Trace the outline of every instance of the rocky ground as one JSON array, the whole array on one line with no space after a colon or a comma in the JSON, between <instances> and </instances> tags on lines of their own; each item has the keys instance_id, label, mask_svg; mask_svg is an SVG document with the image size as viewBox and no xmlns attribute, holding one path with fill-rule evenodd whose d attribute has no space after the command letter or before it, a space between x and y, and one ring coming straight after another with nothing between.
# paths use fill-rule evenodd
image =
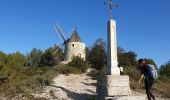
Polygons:
<instances>
[{"instance_id":1,"label":"rocky ground","mask_svg":"<svg viewBox=\"0 0 170 100\"><path fill-rule=\"evenodd\" d=\"M85 74L78 75L72 74L66 75L60 74L62 75L59 75L53 79L54 83L49 86L46 87L44 93L40 94L35 94L35 97L45 97L49 99L60 100L86 100L90 97L94 95L96 95L96 88L95 86L97 81L93 79L89 76L88 76Z\"/></svg>"},{"instance_id":2,"label":"rocky ground","mask_svg":"<svg viewBox=\"0 0 170 100\"><path fill-rule=\"evenodd\" d=\"M47 100L87 100L95 95L96 95L96 86L95 86L97 81L89 76L85 74L78 75L72 74L67 75L61 74L57 76L53 79L54 83L49 86L45 87L44 92L40 94L34 94L34 97L37 98L47 98ZM138 91L133 91L133 95L145 95L145 94L144 90L136 90ZM159 96L161 95L157 94L156 100L170 100L170 99L161 97Z\"/></svg>"}]
</instances>

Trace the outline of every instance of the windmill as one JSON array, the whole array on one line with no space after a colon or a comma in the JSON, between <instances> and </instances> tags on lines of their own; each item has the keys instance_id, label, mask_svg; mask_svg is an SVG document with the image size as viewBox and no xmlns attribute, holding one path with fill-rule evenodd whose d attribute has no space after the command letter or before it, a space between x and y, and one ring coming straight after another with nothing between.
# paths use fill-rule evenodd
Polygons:
<instances>
[{"instance_id":1,"label":"windmill","mask_svg":"<svg viewBox=\"0 0 170 100\"><path fill-rule=\"evenodd\" d=\"M67 34L63 31L62 27L58 24L57 24L53 26L54 30L55 31L57 36L60 41L59 43L55 45L51 51L52 53L53 58L56 54L58 57L61 57L64 49L64 53L65 51L66 46L70 39L71 38L66 38L66 35L69 35L69 33Z\"/></svg>"},{"instance_id":2,"label":"windmill","mask_svg":"<svg viewBox=\"0 0 170 100\"><path fill-rule=\"evenodd\" d=\"M63 59L64 58L62 62L61 60L61 64L68 64L71 60L72 62L72 58L75 56L78 56L84 59L85 61L85 47L86 47L84 43L81 40L80 35L79 37L77 30L76 32L76 28L73 29L70 33L66 34L65 34L65 33L59 24L55 24L57 25L54 25L54 31L55 31L57 35L59 40L63 42L58 43L51 51L52 51L52 56L55 57L53 56L60 57L63 53L64 50L64 55ZM69 36L69 38L66 38L66 35L68 36L71 32L72 34L73 35ZM62 47L62 51L61 53L61 49Z\"/></svg>"}]
</instances>

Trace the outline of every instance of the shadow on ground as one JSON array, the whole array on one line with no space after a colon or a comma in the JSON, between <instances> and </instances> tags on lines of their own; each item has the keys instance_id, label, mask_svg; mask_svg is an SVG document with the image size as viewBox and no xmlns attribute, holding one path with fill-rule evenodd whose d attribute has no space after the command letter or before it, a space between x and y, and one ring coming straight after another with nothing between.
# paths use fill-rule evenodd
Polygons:
<instances>
[{"instance_id":1,"label":"shadow on ground","mask_svg":"<svg viewBox=\"0 0 170 100\"><path fill-rule=\"evenodd\" d=\"M60 86L53 85L49 85L49 86L62 89L63 91L67 93L67 95L70 99L77 100L87 100L92 97L96 95L88 94L77 93L69 90Z\"/></svg>"}]
</instances>

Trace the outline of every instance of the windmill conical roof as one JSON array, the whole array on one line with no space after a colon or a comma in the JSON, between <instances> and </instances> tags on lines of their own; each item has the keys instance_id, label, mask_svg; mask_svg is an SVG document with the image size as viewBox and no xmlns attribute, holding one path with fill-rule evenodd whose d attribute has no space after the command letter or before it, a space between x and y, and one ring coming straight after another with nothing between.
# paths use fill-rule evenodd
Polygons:
<instances>
[{"instance_id":1,"label":"windmill conical roof","mask_svg":"<svg viewBox=\"0 0 170 100\"><path fill-rule=\"evenodd\" d=\"M80 36L79 36L77 31L75 29L74 32L73 32L71 37L69 41L70 42L82 42Z\"/></svg>"}]
</instances>

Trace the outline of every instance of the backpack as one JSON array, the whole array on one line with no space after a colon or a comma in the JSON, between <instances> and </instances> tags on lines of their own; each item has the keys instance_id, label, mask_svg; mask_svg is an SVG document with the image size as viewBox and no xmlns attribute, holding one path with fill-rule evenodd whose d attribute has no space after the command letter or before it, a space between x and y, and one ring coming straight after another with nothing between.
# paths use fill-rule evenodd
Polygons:
<instances>
[{"instance_id":1,"label":"backpack","mask_svg":"<svg viewBox=\"0 0 170 100\"><path fill-rule=\"evenodd\" d=\"M156 70L154 65L148 64L147 64L151 73L152 76L149 76L153 78L153 79L157 79L158 77L158 75L157 70Z\"/></svg>"}]
</instances>

